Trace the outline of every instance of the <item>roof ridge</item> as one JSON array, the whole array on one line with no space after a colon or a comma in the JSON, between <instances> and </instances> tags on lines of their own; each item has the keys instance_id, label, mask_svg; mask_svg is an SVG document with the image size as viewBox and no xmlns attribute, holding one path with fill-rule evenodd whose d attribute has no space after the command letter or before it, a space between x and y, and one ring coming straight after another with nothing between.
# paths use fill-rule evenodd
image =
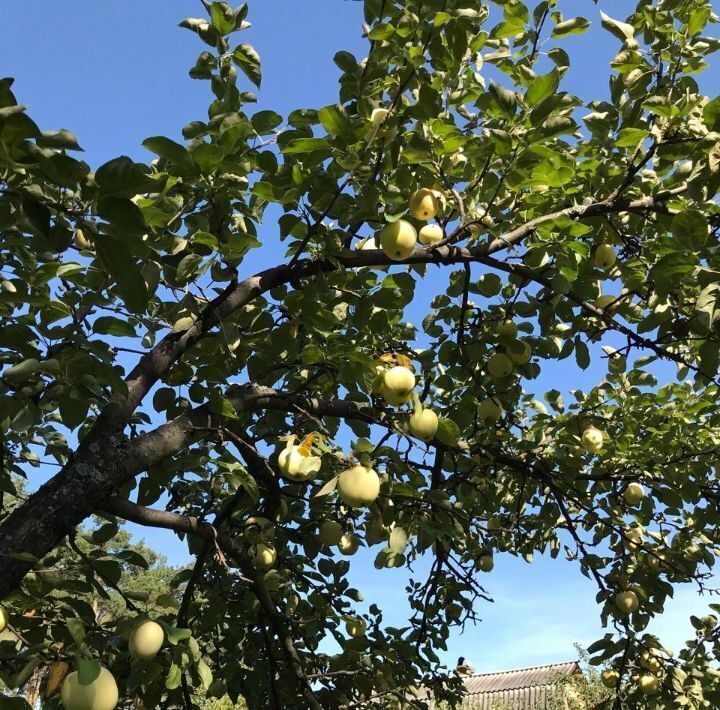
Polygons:
<instances>
[{"instance_id":1,"label":"roof ridge","mask_svg":"<svg viewBox=\"0 0 720 710\"><path fill-rule=\"evenodd\" d=\"M548 668L556 666L562 666L570 664L580 665L578 660L571 660L569 661L565 661L543 664L538 665L499 671L491 671L487 672L470 674L465 676L465 678L474 678L491 675L498 675L516 673L543 668Z\"/></svg>"}]
</instances>

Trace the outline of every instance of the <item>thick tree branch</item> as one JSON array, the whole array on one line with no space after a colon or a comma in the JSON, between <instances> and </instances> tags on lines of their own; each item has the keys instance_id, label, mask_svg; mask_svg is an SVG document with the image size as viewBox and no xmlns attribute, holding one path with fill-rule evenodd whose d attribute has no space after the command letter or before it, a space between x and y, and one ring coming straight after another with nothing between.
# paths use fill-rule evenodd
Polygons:
<instances>
[{"instance_id":1,"label":"thick tree branch","mask_svg":"<svg viewBox=\"0 0 720 710\"><path fill-rule=\"evenodd\" d=\"M16 553L27 553L41 559L105 499L117 491L119 486L153 461L175 451L199 428L213 425L213 414L207 409L196 410L193 417L181 418L145 436L137 443L128 441L123 432L132 413L164 373L196 343L209 334L216 325L260 295L278 286L340 269L380 266L395 264L381 250L346 253L336 258L319 260L303 259L292 265L284 264L266 270L240 282L233 282L204 309L199 319L186 331L169 334L141 359L126 379L127 393L117 395L104 409L74 455L57 475L35 493L0 525L0 599L16 588L32 565L10 556ZM454 264L481 261L493 253L518 244L540 224L563 215L578 219L623 211L664 209L663 203L675 193L669 191L656 196L630 200L602 201L570 208L531 220L487 245L465 248L448 245L419 249L403 263L410 264L427 263Z\"/></svg>"}]
</instances>

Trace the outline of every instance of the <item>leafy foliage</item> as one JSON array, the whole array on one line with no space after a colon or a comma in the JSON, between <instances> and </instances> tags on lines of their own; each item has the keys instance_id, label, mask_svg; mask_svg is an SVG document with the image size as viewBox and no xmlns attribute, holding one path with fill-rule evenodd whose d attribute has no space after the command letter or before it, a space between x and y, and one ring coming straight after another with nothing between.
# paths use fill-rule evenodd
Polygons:
<instances>
[{"instance_id":1,"label":"leafy foliage","mask_svg":"<svg viewBox=\"0 0 720 710\"><path fill-rule=\"evenodd\" d=\"M718 215L720 100L702 95L695 78L720 43L703 33L717 18L708 0L645 0L623 21L602 13L601 24L619 43L610 67L609 96L585 103L563 88L570 61L564 38L585 33L590 19L564 16L555 2L448 0L364 0L368 57L338 52L339 103L288 114L251 110L263 77L257 52L234 38L249 26L246 7L206 1L207 16L182 22L205 45L189 76L208 83L212 96L207 118L189 123L181 138L151 137L143 144L158 157L146 166L121 155L92 171L70 131L43 132L16 101L9 78L0 82L0 179L2 492L16 496L15 478L49 460L62 470L18 507L6 506L0 526L0 591L20 640L8 642L29 664L3 677L20 688L39 663L70 658L87 680L105 663L116 674L124 704L138 698L148 707L193 707L199 697L245 699L249 707L369 707L407 701L412 688L424 687L452 705L462 686L438 661L452 627L472 622L487 591L475 565L493 554L566 556L597 584L597 602L608 633L591 647L592 661L617 668L619 698L627 706L708 708L720 704L716 670L720 639L712 616L692 618L696 636L674 657L645 629L681 582L707 589L718 550ZM162 652L148 661L131 658L109 588L128 586L143 557L118 530L121 519L176 530L198 561L170 580L176 611L152 599L167 636ZM413 615L401 629L385 625L376 605L362 615L367 631L352 633L362 597L346 580L356 545L378 546L376 572L430 558L430 576L407 586ZM408 213L409 198L426 187L445 237L399 257L361 242L400 218L421 227ZM380 496L364 509L342 504L338 475L358 462L380 473ZM106 521L78 548L84 577L62 575L63 542L92 513ZM441 416L428 444L409 434L408 415L422 404ZM583 389L530 391L575 366L596 380ZM414 369L414 392L389 390L383 371L396 367ZM316 456L321 466L292 467L277 458L290 435L298 436L297 461ZM318 541L319 527L329 520L341 525L339 551ZM277 266L253 275L255 249L277 255ZM101 597L111 613L98 619L86 595ZM658 678L658 695L646 699L639 678ZM427 313L414 317L420 295L433 297ZM635 501L625 491L638 481L647 495ZM651 650L658 656L650 670L642 665ZM42 607L43 620L23 614Z\"/></svg>"}]
</instances>

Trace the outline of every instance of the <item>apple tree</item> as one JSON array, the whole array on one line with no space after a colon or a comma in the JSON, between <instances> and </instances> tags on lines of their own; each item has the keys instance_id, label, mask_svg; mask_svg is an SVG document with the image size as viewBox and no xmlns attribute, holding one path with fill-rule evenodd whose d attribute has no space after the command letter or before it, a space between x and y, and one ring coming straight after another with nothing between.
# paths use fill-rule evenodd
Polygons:
<instances>
[{"instance_id":1,"label":"apple tree","mask_svg":"<svg viewBox=\"0 0 720 710\"><path fill-rule=\"evenodd\" d=\"M29 664L67 663L74 673L53 683L45 707L85 708L84 694L97 693L96 707L196 708L199 697L244 699L250 708L428 707L428 692L453 705L462 685L438 660L452 630L472 622L493 591L493 556L563 556L594 583L605 634L590 649L611 695L601 707L718 707L720 632L704 601L688 627L688 646L673 656L647 628L681 583L709 593L719 544L718 407L720 256L720 99L703 95L697 78L720 43L706 33L717 18L709 0L641 0L629 18L616 19L611 2L589 19L573 15L573 4L546 0L364 0L366 58L338 51L339 101L282 115L253 107L262 76L259 54L244 39L249 7L204 1L206 15L182 22L204 45L189 76L209 86L209 111L174 137L148 137L149 164L121 156L97 167L84 163L71 131L42 131L15 99L10 78L0 81L0 358L1 490L12 498L19 480L41 465L50 479L0 518L0 623L14 632L11 650L0 642L3 682L22 687ZM102 586L123 584L123 552L102 553L124 520L173 531L186 542L196 562L171 580L179 605L147 619L130 608L110 620L98 619L78 596L88 574ZM374 576L408 566L410 618L400 628L384 624L383 611L350 585L347 576L359 547L374 547ZM593 54L591 21L618 46L608 70L609 85L582 99L567 91L570 35ZM48 580L78 528L91 514L103 518L77 575Z\"/></svg>"}]
</instances>

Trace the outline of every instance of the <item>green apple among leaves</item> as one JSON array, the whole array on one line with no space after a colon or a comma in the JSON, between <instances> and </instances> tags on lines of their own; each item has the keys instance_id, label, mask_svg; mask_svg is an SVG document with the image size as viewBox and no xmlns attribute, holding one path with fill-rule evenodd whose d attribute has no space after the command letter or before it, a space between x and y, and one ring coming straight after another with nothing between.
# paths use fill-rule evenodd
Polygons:
<instances>
[{"instance_id":1,"label":"green apple among leaves","mask_svg":"<svg viewBox=\"0 0 720 710\"><path fill-rule=\"evenodd\" d=\"M337 489L340 499L347 505L354 508L363 508L368 506L376 500L380 491L380 480L378 475L371 467L358 464L340 473L337 482Z\"/></svg>"},{"instance_id":2,"label":"green apple among leaves","mask_svg":"<svg viewBox=\"0 0 720 710\"><path fill-rule=\"evenodd\" d=\"M140 622L134 629L131 634L129 641L129 650L131 655L135 658L143 660L149 660L155 657L161 649L164 643L165 635L163 628L156 622L149 620L145 620Z\"/></svg>"},{"instance_id":3,"label":"green apple among leaves","mask_svg":"<svg viewBox=\"0 0 720 710\"><path fill-rule=\"evenodd\" d=\"M581 438L582 447L591 453L597 453L602 450L604 443L604 435L602 431L593 426L588 426L583 432Z\"/></svg>"},{"instance_id":4,"label":"green apple among leaves","mask_svg":"<svg viewBox=\"0 0 720 710\"><path fill-rule=\"evenodd\" d=\"M417 241L417 233L414 226L405 220L401 219L388 224L379 232L379 239L381 247L385 254L393 261L402 261L406 259L414 252Z\"/></svg>"},{"instance_id":5,"label":"green apple among leaves","mask_svg":"<svg viewBox=\"0 0 720 710\"><path fill-rule=\"evenodd\" d=\"M440 201L436 190L426 188L421 188L412 195L409 201L409 207L411 215L416 219L423 221L427 221L436 216L440 208Z\"/></svg>"},{"instance_id":6,"label":"green apple among leaves","mask_svg":"<svg viewBox=\"0 0 720 710\"><path fill-rule=\"evenodd\" d=\"M625 615L636 612L639 608L639 601L635 591L627 590L616 594L614 598L614 603L616 607L621 613Z\"/></svg>"},{"instance_id":7,"label":"green apple among leaves","mask_svg":"<svg viewBox=\"0 0 720 710\"><path fill-rule=\"evenodd\" d=\"M71 672L65 679L61 689L61 699L65 710L115 710L119 700L119 691L114 677L110 671L102 666L96 678L89 683L85 684L80 683L78 671Z\"/></svg>"},{"instance_id":8,"label":"green apple among leaves","mask_svg":"<svg viewBox=\"0 0 720 710\"><path fill-rule=\"evenodd\" d=\"M444 235L442 227L437 224L427 224L420 229L418 236L420 243L427 246L435 244L443 239Z\"/></svg>"},{"instance_id":9,"label":"green apple among leaves","mask_svg":"<svg viewBox=\"0 0 720 710\"><path fill-rule=\"evenodd\" d=\"M636 506L642 501L645 496L645 492L641 484L632 481L626 488L623 493L623 498L626 503L631 506Z\"/></svg>"},{"instance_id":10,"label":"green apple among leaves","mask_svg":"<svg viewBox=\"0 0 720 710\"><path fill-rule=\"evenodd\" d=\"M510 357L504 353L496 353L487 361L487 370L490 376L495 379L503 379L510 376L514 370L514 364Z\"/></svg>"}]
</instances>

